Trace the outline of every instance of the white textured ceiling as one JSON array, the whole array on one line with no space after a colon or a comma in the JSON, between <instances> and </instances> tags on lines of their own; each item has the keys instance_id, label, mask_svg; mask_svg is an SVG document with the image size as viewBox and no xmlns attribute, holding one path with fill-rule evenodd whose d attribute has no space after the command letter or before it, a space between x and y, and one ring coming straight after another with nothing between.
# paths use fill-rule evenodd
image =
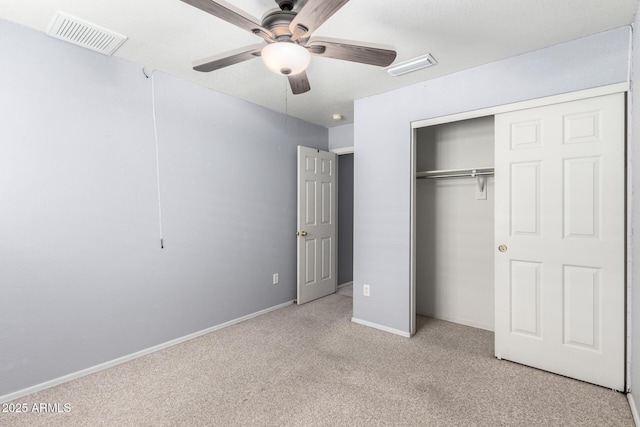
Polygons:
<instances>
[{"instance_id":1,"label":"white textured ceiling","mask_svg":"<svg viewBox=\"0 0 640 427\"><path fill-rule=\"evenodd\" d=\"M394 48L398 53L397 62L430 52L439 65L399 77L391 77L381 68L314 56L307 72L312 90L305 94L291 95L286 78L270 72L258 58L209 73L192 71L192 61L260 42L258 37L177 0L0 0L0 18L46 32L56 12L62 11L125 35L129 38L114 55L272 109L327 127L353 122L353 100L357 99L596 33L631 24L637 5L636 0L351 0L314 33L314 35L380 44ZM229 2L257 18L276 6L275 0L238 0ZM332 113L340 113L346 118L339 123L332 120Z\"/></svg>"}]
</instances>

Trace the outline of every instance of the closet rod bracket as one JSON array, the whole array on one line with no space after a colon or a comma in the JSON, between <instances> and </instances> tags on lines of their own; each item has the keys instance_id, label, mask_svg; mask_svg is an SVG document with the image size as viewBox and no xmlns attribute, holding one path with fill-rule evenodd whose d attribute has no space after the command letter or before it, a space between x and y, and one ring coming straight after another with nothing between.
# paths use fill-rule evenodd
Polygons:
<instances>
[{"instance_id":1,"label":"closet rod bracket","mask_svg":"<svg viewBox=\"0 0 640 427\"><path fill-rule=\"evenodd\" d=\"M477 184L477 188L476 199L479 200L487 200L487 192L486 177L483 175L476 175Z\"/></svg>"}]
</instances>

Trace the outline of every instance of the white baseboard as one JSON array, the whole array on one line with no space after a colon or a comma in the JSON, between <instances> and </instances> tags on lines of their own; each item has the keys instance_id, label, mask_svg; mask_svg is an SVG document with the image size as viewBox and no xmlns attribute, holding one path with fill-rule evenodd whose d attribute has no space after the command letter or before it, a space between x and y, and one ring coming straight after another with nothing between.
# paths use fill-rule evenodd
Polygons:
<instances>
[{"instance_id":1,"label":"white baseboard","mask_svg":"<svg viewBox=\"0 0 640 427\"><path fill-rule=\"evenodd\" d=\"M6 402L74 380L135 359L167 348L198 337L242 322L250 319L293 304L294 301L289 301L227 322L172 340L147 349L142 350L101 364L88 368L42 383L8 394L0 396L0 403Z\"/></svg>"},{"instance_id":2,"label":"white baseboard","mask_svg":"<svg viewBox=\"0 0 640 427\"><path fill-rule=\"evenodd\" d=\"M362 325L377 329L404 337L409 338L411 337L410 333L385 326L352 317L352 322Z\"/></svg>"},{"instance_id":3,"label":"white baseboard","mask_svg":"<svg viewBox=\"0 0 640 427\"><path fill-rule=\"evenodd\" d=\"M338 285L337 287L338 289L352 285L353 285L353 281L349 281L351 282L346 282Z\"/></svg>"},{"instance_id":4,"label":"white baseboard","mask_svg":"<svg viewBox=\"0 0 640 427\"><path fill-rule=\"evenodd\" d=\"M494 332L494 325L487 325L467 320L468 319L463 319L447 316L443 316L426 313L416 313L416 314L437 319L472 327L489 331Z\"/></svg>"},{"instance_id":5,"label":"white baseboard","mask_svg":"<svg viewBox=\"0 0 640 427\"><path fill-rule=\"evenodd\" d=\"M627 397L630 407L634 421L636 427L640 427L640 418L633 398L631 393L627 393Z\"/></svg>"}]
</instances>

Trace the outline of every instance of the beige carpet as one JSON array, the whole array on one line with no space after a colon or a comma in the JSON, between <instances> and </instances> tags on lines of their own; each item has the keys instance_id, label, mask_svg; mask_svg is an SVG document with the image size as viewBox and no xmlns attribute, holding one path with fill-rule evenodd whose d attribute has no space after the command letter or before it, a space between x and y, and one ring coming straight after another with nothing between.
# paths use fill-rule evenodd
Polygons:
<instances>
[{"instance_id":1,"label":"beige carpet","mask_svg":"<svg viewBox=\"0 0 640 427\"><path fill-rule=\"evenodd\" d=\"M291 306L141 358L18 400L29 405L40 402L70 404L71 412L55 414L0 414L0 426L13 426L349 426L397 425L405 426L633 426L633 420L624 394L493 358L493 333L426 317L418 319L419 331L413 339L403 338L350 322L352 299L338 294L301 306Z\"/></svg>"},{"instance_id":2,"label":"beige carpet","mask_svg":"<svg viewBox=\"0 0 640 427\"><path fill-rule=\"evenodd\" d=\"M338 288L337 293L337 294L346 296L351 297L353 297L353 286L351 283L351 285L340 287L342 288Z\"/></svg>"}]
</instances>

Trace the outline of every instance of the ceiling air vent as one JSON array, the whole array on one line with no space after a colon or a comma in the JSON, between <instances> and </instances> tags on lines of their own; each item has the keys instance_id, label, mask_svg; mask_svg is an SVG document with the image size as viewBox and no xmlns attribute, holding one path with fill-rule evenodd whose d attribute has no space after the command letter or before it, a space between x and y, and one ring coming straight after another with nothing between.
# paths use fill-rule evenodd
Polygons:
<instances>
[{"instance_id":1,"label":"ceiling air vent","mask_svg":"<svg viewBox=\"0 0 640 427\"><path fill-rule=\"evenodd\" d=\"M62 12L58 12L49 30L48 34L53 37L108 55L112 55L122 44L128 38L119 34Z\"/></svg>"}]
</instances>

